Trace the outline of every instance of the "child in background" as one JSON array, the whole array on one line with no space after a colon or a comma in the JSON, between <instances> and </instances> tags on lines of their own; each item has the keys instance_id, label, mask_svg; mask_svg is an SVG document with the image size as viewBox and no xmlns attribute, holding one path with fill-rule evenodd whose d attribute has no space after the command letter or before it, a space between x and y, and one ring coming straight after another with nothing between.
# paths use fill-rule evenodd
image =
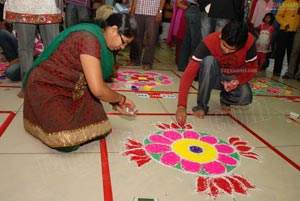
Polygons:
<instances>
[{"instance_id":1,"label":"child in background","mask_svg":"<svg viewBox=\"0 0 300 201\"><path fill-rule=\"evenodd\" d=\"M263 19L261 20L265 23L260 24L256 29L257 30L256 35L258 39L257 38L256 44L258 60L259 69L262 70L264 62L265 62L267 53L271 52L271 46L272 36L275 29L274 25L273 27L272 25L275 19L273 13L266 13Z\"/></svg>"},{"instance_id":2,"label":"child in background","mask_svg":"<svg viewBox=\"0 0 300 201\"><path fill-rule=\"evenodd\" d=\"M265 23L259 25L256 29L258 30L257 36L258 38L256 42L257 53L258 59L259 70L262 70L264 62L265 62L267 53L271 52L271 47L272 35L276 27L272 26L275 18L273 14L271 13L266 13L262 21Z\"/></svg>"}]
</instances>

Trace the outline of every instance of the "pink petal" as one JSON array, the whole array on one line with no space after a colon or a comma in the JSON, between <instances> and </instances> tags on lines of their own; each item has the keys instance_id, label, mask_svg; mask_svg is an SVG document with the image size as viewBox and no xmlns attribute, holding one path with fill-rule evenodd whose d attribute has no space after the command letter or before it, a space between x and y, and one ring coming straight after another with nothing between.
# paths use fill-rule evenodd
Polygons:
<instances>
[{"instance_id":1,"label":"pink petal","mask_svg":"<svg viewBox=\"0 0 300 201\"><path fill-rule=\"evenodd\" d=\"M155 142L165 144L172 144L172 141L166 138L161 135L154 134L156 135L152 135L148 138L153 142Z\"/></svg>"},{"instance_id":2,"label":"pink petal","mask_svg":"<svg viewBox=\"0 0 300 201\"><path fill-rule=\"evenodd\" d=\"M170 80L165 80L161 83L167 85L168 85L172 83L172 81Z\"/></svg>"},{"instance_id":3,"label":"pink petal","mask_svg":"<svg viewBox=\"0 0 300 201\"><path fill-rule=\"evenodd\" d=\"M182 138L182 135L179 133L173 130L174 131L166 131L162 134L165 136L169 138L174 141Z\"/></svg>"},{"instance_id":4,"label":"pink petal","mask_svg":"<svg viewBox=\"0 0 300 201\"><path fill-rule=\"evenodd\" d=\"M206 142L210 144L215 144L219 141L218 140L216 137L212 136L203 136L203 138L202 136L200 140L204 142Z\"/></svg>"},{"instance_id":5,"label":"pink petal","mask_svg":"<svg viewBox=\"0 0 300 201\"><path fill-rule=\"evenodd\" d=\"M145 150L150 153L154 153L156 154L163 153L167 151L170 151L171 150L170 146L166 145L158 144L148 144L146 145L145 146Z\"/></svg>"},{"instance_id":6,"label":"pink petal","mask_svg":"<svg viewBox=\"0 0 300 201\"><path fill-rule=\"evenodd\" d=\"M199 134L197 132L193 131L185 131L183 135L184 135L184 138L195 139L199 139Z\"/></svg>"},{"instance_id":7,"label":"pink petal","mask_svg":"<svg viewBox=\"0 0 300 201\"><path fill-rule=\"evenodd\" d=\"M208 164L203 164L203 167L206 172L210 174L222 174L226 172L226 168L219 162L215 161L214 162L206 163Z\"/></svg>"},{"instance_id":8,"label":"pink petal","mask_svg":"<svg viewBox=\"0 0 300 201\"><path fill-rule=\"evenodd\" d=\"M223 153L225 153L230 154L234 152L235 150L234 148L228 145L224 144L218 144L214 146L216 147L214 148L216 148L218 152Z\"/></svg>"},{"instance_id":9,"label":"pink petal","mask_svg":"<svg viewBox=\"0 0 300 201\"><path fill-rule=\"evenodd\" d=\"M234 158L223 154L219 154L218 160L223 163L228 164L226 165L230 165L232 166L237 165L238 161Z\"/></svg>"},{"instance_id":10,"label":"pink petal","mask_svg":"<svg viewBox=\"0 0 300 201\"><path fill-rule=\"evenodd\" d=\"M116 79L121 82L126 82L127 80L123 78L119 77Z\"/></svg>"},{"instance_id":11,"label":"pink petal","mask_svg":"<svg viewBox=\"0 0 300 201\"><path fill-rule=\"evenodd\" d=\"M181 163L182 163L182 168L187 171L192 172L199 172L201 167L202 166L198 163L197 163L183 159Z\"/></svg>"},{"instance_id":12,"label":"pink petal","mask_svg":"<svg viewBox=\"0 0 300 201\"><path fill-rule=\"evenodd\" d=\"M161 157L161 162L166 165L173 166L177 164L180 160L180 157L176 154L174 152L170 152L165 154Z\"/></svg>"}]
</instances>

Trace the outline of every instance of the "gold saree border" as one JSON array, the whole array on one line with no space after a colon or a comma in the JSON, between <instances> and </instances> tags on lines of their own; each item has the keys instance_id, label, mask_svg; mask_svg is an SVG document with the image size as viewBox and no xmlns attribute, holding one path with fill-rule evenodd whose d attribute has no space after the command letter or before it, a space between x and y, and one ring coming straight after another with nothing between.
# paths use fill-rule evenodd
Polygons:
<instances>
[{"instance_id":1,"label":"gold saree border","mask_svg":"<svg viewBox=\"0 0 300 201\"><path fill-rule=\"evenodd\" d=\"M97 137L104 136L108 133L110 133L112 129L111 125L108 119L102 121L97 123L86 126L81 128L70 130L66 130L58 132L48 133L43 130L40 126L32 124L28 119L24 118L23 117L24 127L25 129L28 133L42 141L43 143L52 148L61 147L65 147L78 145L89 141Z\"/></svg>"},{"instance_id":2,"label":"gold saree border","mask_svg":"<svg viewBox=\"0 0 300 201\"><path fill-rule=\"evenodd\" d=\"M32 14L20 13L16 13L8 11L6 11L6 20L9 22L14 22L30 24L46 24L61 23L62 21L62 14Z\"/></svg>"}]
</instances>

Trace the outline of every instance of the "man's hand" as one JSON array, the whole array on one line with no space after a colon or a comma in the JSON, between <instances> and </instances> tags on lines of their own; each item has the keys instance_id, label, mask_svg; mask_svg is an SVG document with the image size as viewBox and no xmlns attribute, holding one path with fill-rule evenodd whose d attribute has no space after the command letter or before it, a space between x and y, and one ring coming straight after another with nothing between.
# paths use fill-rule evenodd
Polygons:
<instances>
[{"instance_id":1,"label":"man's hand","mask_svg":"<svg viewBox=\"0 0 300 201\"><path fill-rule=\"evenodd\" d=\"M177 109L176 113L176 117L177 123L181 126L185 125L186 121L186 115L187 117L186 108L182 106L178 106Z\"/></svg>"},{"instance_id":2,"label":"man's hand","mask_svg":"<svg viewBox=\"0 0 300 201\"><path fill-rule=\"evenodd\" d=\"M229 92L236 89L238 87L239 83L239 81L237 80L231 80L230 82L224 81L220 82L223 84L225 91Z\"/></svg>"}]
</instances>

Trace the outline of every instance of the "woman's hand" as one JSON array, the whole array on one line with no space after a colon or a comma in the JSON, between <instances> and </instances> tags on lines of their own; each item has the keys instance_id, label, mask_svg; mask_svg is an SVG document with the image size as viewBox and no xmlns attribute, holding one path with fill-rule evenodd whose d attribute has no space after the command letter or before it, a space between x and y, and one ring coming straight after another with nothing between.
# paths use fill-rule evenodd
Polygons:
<instances>
[{"instance_id":1,"label":"woman's hand","mask_svg":"<svg viewBox=\"0 0 300 201\"><path fill-rule=\"evenodd\" d=\"M187 117L186 108L182 106L178 106L177 109L176 113L176 117L177 123L181 126L185 125L186 121L186 115Z\"/></svg>"},{"instance_id":2,"label":"woman's hand","mask_svg":"<svg viewBox=\"0 0 300 201\"><path fill-rule=\"evenodd\" d=\"M124 115L131 116L137 115L136 114L137 112L135 104L130 100L128 99L124 96L123 95L124 99L121 102L113 106L113 109L118 112L119 112Z\"/></svg>"}]
</instances>

